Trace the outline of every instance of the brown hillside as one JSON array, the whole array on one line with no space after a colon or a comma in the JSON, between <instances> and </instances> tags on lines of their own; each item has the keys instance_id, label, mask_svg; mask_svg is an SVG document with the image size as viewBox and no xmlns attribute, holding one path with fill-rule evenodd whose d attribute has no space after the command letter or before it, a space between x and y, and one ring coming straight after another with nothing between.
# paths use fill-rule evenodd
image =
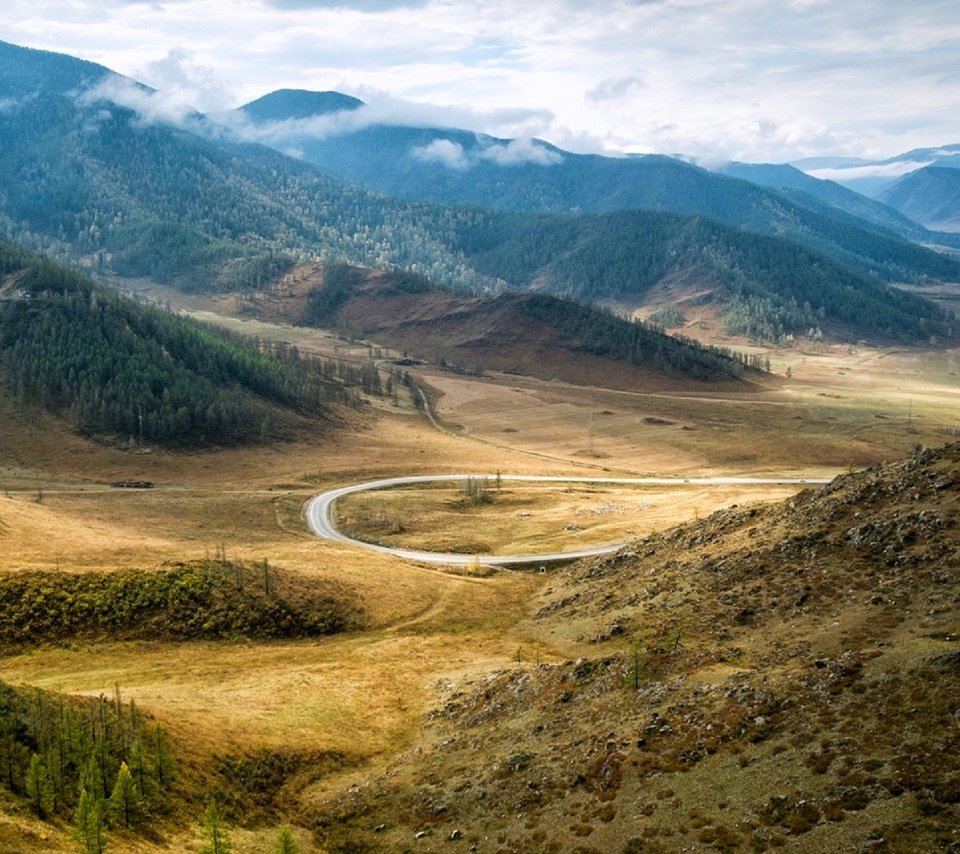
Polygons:
<instances>
[{"instance_id":1,"label":"brown hillside","mask_svg":"<svg viewBox=\"0 0 960 854\"><path fill-rule=\"evenodd\" d=\"M611 389L651 391L713 389L749 390L753 384L731 380L707 382L696 380L677 371L665 372L652 363L652 349L649 363L638 364L596 355L581 349L578 341L544 322L533 320L523 309L536 295L529 294L506 294L495 297L479 297L438 290L411 293L395 286L393 274L366 270L364 278L330 319L330 328L345 336L369 339L421 359L473 374L494 370ZM284 308L291 313L304 304L298 293L308 281L315 285L318 277L299 274L300 288L292 287Z\"/></svg>"},{"instance_id":2,"label":"brown hillside","mask_svg":"<svg viewBox=\"0 0 960 854\"><path fill-rule=\"evenodd\" d=\"M367 785L336 795L305 795L304 806L331 851L357 850L622 852L718 850L863 851L956 851L960 824L960 574L960 445L950 445L886 467L843 477L781 505L721 511L705 520L636 542L615 556L577 564L557 575L534 603L527 632L531 639L514 666L456 684L442 684L442 702L430 715L424 742ZM577 661L540 662L540 650L560 640L578 643L583 656Z\"/></svg>"}]
</instances>

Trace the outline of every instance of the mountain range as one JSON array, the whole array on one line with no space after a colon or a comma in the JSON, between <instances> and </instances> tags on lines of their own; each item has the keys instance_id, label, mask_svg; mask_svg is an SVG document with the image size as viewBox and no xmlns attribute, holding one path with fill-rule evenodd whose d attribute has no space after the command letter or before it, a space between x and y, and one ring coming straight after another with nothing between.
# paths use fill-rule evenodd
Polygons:
<instances>
[{"instance_id":1,"label":"mountain range","mask_svg":"<svg viewBox=\"0 0 960 854\"><path fill-rule=\"evenodd\" d=\"M615 157L569 153L541 140L500 139L454 128L408 126L367 119L364 102L337 92L278 90L240 108L239 113L271 144L345 178L396 196L447 203L467 203L510 210L607 212L625 208L642 208L684 213L702 213L757 232L786 236L827 251L840 239L835 233L838 211L855 216L847 226L878 226L915 242L958 244L954 236L933 233L892 204L869 198L837 182L820 180L789 164L726 164L709 171L679 158L652 154ZM906 155L917 168L935 160L933 151L919 151ZM749 185L723 180L720 176L744 179ZM952 163L944 153L936 163ZM862 169L872 162L855 161ZM766 189L778 190L774 198Z\"/></svg>"},{"instance_id":2,"label":"mountain range","mask_svg":"<svg viewBox=\"0 0 960 854\"><path fill-rule=\"evenodd\" d=\"M867 337L917 341L952 335L951 319L946 312L885 282L960 281L960 261L815 197L808 189L792 195L666 157L608 158L571 154L537 141L497 140L457 131L378 126L319 141L311 156L302 130L317 121L360 112L359 101L336 93L275 93L244 108L243 117L224 124L196 113L163 114L154 91L92 63L0 43L0 229L12 240L103 277L147 277L189 289L250 291L274 280L296 262L322 258L384 269L407 269L448 286L479 293L532 290L585 301L612 301L638 308L659 283L689 283L698 300L713 300L731 332L768 339L817 331L842 338ZM927 243L943 242L886 210L861 202L860 209ZM390 180L393 197L346 169L348 161ZM400 198L402 186L438 189L439 200ZM341 175L307 161L321 151L339 159ZM451 150L469 159L469 168L454 168L437 153ZM282 153L301 142L298 158ZM269 137L275 149L249 140Z\"/></svg>"}]
</instances>

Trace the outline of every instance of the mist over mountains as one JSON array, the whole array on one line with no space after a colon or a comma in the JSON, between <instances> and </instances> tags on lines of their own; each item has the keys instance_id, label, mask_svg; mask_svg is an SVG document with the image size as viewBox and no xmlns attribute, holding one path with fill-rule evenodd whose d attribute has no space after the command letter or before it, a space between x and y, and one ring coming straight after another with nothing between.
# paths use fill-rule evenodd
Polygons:
<instances>
[{"instance_id":1,"label":"mist over mountains","mask_svg":"<svg viewBox=\"0 0 960 854\"><path fill-rule=\"evenodd\" d=\"M280 92L263 97L232 116L205 117L99 65L2 43L0 50L0 227L7 238L103 276L147 277L189 289L232 291L261 287L297 261L327 258L375 268L411 270L446 286L487 293L528 289L586 301L614 300L639 307L658 282L697 282L699 298L713 300L731 331L765 339L826 329L830 335L921 340L952 335L951 319L935 305L886 285L892 282L960 281L960 260L914 243L949 244L951 236L926 231L889 208L810 179L777 189L664 156L612 158L568 153L541 141L496 139L464 131L369 122L361 102L338 93Z\"/></svg>"}]
</instances>

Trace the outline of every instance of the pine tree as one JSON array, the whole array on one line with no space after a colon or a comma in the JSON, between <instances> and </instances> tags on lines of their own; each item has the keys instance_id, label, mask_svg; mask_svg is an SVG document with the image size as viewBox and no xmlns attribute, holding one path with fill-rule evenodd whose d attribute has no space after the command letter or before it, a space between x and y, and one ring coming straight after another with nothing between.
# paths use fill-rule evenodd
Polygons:
<instances>
[{"instance_id":1,"label":"pine tree","mask_svg":"<svg viewBox=\"0 0 960 854\"><path fill-rule=\"evenodd\" d=\"M80 793L74 816L74 836L80 846L80 850L88 854L102 854L106 840L104 831L101 806L96 797L91 795L84 786Z\"/></svg>"},{"instance_id":2,"label":"pine tree","mask_svg":"<svg viewBox=\"0 0 960 854\"><path fill-rule=\"evenodd\" d=\"M288 827L283 827L279 832L275 849L275 854L299 854L300 849Z\"/></svg>"},{"instance_id":3,"label":"pine tree","mask_svg":"<svg viewBox=\"0 0 960 854\"><path fill-rule=\"evenodd\" d=\"M123 826L128 828L140 818L142 807L142 803L136 789L136 783L126 763L122 762L120 766L109 800L109 808L111 817L116 821L122 822Z\"/></svg>"},{"instance_id":4,"label":"pine tree","mask_svg":"<svg viewBox=\"0 0 960 854\"><path fill-rule=\"evenodd\" d=\"M201 849L201 854L228 854L231 850L231 844L223 826L222 819L215 801L211 800L204 814L203 821L208 841Z\"/></svg>"},{"instance_id":5,"label":"pine tree","mask_svg":"<svg viewBox=\"0 0 960 854\"><path fill-rule=\"evenodd\" d=\"M35 813L41 818L46 818L53 810L53 796L51 779L45 763L39 754L34 753L30 760L25 779L26 794Z\"/></svg>"}]
</instances>

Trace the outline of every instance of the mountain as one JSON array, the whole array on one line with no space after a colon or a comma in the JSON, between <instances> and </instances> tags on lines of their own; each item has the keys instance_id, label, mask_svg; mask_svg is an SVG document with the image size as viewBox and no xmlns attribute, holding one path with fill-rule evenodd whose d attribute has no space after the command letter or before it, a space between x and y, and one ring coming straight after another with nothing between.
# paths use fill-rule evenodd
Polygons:
<instances>
[{"instance_id":1,"label":"mountain","mask_svg":"<svg viewBox=\"0 0 960 854\"><path fill-rule=\"evenodd\" d=\"M333 91L317 92L302 90L283 89L275 91L242 107L242 112L254 123L277 122L302 119L345 111L355 110L364 104L359 99Z\"/></svg>"},{"instance_id":2,"label":"mountain","mask_svg":"<svg viewBox=\"0 0 960 854\"><path fill-rule=\"evenodd\" d=\"M790 164L756 164L732 162L718 169L721 173L776 190L798 203L836 217L841 211L912 241L927 243L935 243L939 237L896 209L852 190L834 181L817 179Z\"/></svg>"},{"instance_id":3,"label":"mountain","mask_svg":"<svg viewBox=\"0 0 960 854\"><path fill-rule=\"evenodd\" d=\"M9 100L28 99L39 93L66 94L79 91L116 74L103 66L61 54L22 47L0 41L0 100L0 113L10 108Z\"/></svg>"},{"instance_id":4,"label":"mountain","mask_svg":"<svg viewBox=\"0 0 960 854\"><path fill-rule=\"evenodd\" d=\"M941 166L927 166L906 175L880 194L879 200L931 228L960 233L960 169Z\"/></svg>"},{"instance_id":5,"label":"mountain","mask_svg":"<svg viewBox=\"0 0 960 854\"><path fill-rule=\"evenodd\" d=\"M240 339L120 295L74 272L0 240L0 378L6 391L22 404L39 405L68 419L79 433L171 445L229 444L274 438L296 420L294 413L329 420L336 404L347 402L346 390L337 382L323 377L284 351L269 354Z\"/></svg>"},{"instance_id":6,"label":"mountain","mask_svg":"<svg viewBox=\"0 0 960 854\"><path fill-rule=\"evenodd\" d=\"M960 819L960 748L954 731L960 695L960 650L957 643L958 579L953 569L960 529L960 446L954 444L834 481L777 505L726 508L703 520L631 542L615 555L575 563L553 574L530 607L529 644L494 671L452 676L427 716L421 747L396 758L362 785L312 798L308 814L330 851L400 849L418 833L418 850L444 851L458 838L495 839L504 851L891 851L949 851ZM584 650L576 660L547 660L535 638L578 642Z\"/></svg>"},{"instance_id":7,"label":"mountain","mask_svg":"<svg viewBox=\"0 0 960 854\"><path fill-rule=\"evenodd\" d=\"M654 286L666 280L691 283L710 293L736 333L772 338L820 329L844 339L885 337L913 341L951 335L949 318L930 304L884 286L878 278L960 281L960 262L883 233L825 218L755 186L663 158L656 191L667 198L687 187L691 194L751 217L766 209L782 212L811 242L830 244L842 263L785 239L758 235L700 216L644 211L598 214L519 213L397 200L356 186L264 146L232 141L200 115L163 118L150 91L116 76L98 77L98 87L78 95L56 86L25 95L15 86L39 60L44 69L54 62L39 52L9 48L0 95L7 105L0 113L0 233L53 259L81 265L98 276L147 277L189 289L253 292L299 262L324 258L378 268L408 269L445 285L480 293L531 289L584 300L618 300L632 306L642 305ZM64 77L75 80L92 71L82 62ZM730 198L724 189L732 183L741 193Z\"/></svg>"},{"instance_id":8,"label":"mountain","mask_svg":"<svg viewBox=\"0 0 960 854\"><path fill-rule=\"evenodd\" d=\"M458 222L454 245L470 258L475 269L488 275L507 277L519 287L591 301L613 300L642 305L656 287L671 283L686 289L694 300L715 300L728 332L766 340L778 340L787 334L806 334L824 327L832 337L856 325L868 337L928 339L931 335L953 335L949 317L918 299L788 240L751 234L705 217L689 217L635 210L590 217L561 218L515 214L490 215L479 212Z\"/></svg>"},{"instance_id":9,"label":"mountain","mask_svg":"<svg viewBox=\"0 0 960 854\"><path fill-rule=\"evenodd\" d=\"M824 158L807 158L796 161L791 164L816 178L831 179L850 189L874 198L879 198L880 194L904 175L930 165L952 168L960 168L960 143L930 148L915 149L889 158L876 160L848 157Z\"/></svg>"},{"instance_id":10,"label":"mountain","mask_svg":"<svg viewBox=\"0 0 960 854\"><path fill-rule=\"evenodd\" d=\"M455 129L365 123L362 106L351 105L347 121L339 122L325 108L311 120L307 118L313 103L325 104L331 93L292 92L285 90L267 95L241 110L272 146L298 152L303 159L348 180L398 197L449 204L469 204L511 211L606 213L624 209L641 209L709 216L756 233L785 237L889 280L898 280L930 262L926 249L914 256L896 236L935 244L935 238L896 214L834 190L814 191L812 179L803 186L807 194L774 192L754 182L712 172L676 158L654 155L616 158L568 153L540 140L500 139ZM257 118L269 114L269 122Z\"/></svg>"}]
</instances>

